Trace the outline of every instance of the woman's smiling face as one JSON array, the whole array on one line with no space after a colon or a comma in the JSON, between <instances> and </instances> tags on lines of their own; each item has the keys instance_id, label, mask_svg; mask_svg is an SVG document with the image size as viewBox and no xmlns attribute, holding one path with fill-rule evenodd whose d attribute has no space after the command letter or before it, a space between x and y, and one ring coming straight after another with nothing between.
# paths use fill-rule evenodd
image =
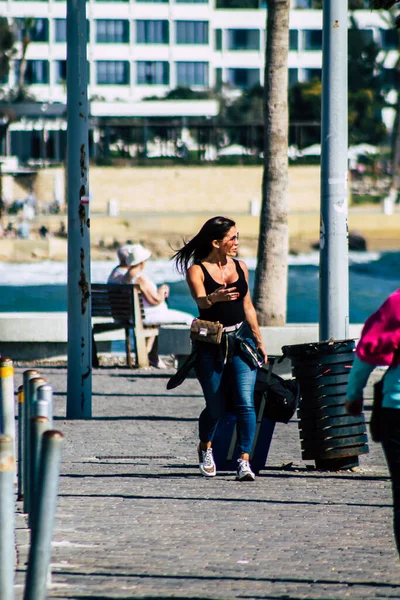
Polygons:
<instances>
[{"instance_id":1,"label":"woman's smiling face","mask_svg":"<svg viewBox=\"0 0 400 600\"><path fill-rule=\"evenodd\" d=\"M237 230L236 226L232 226L223 238L220 243L220 248L223 249L227 256L236 256L238 250L239 240L239 233Z\"/></svg>"}]
</instances>

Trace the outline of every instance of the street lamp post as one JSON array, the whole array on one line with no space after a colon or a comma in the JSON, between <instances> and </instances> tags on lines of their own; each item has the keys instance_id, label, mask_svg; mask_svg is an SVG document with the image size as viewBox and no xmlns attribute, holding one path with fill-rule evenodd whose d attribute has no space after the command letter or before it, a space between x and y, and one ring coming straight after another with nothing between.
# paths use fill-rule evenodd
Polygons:
<instances>
[{"instance_id":1,"label":"street lamp post","mask_svg":"<svg viewBox=\"0 0 400 600\"><path fill-rule=\"evenodd\" d=\"M89 155L89 141L88 128L89 112L87 92L88 71L86 50L87 40L86 0L67 0L67 186L68 208L68 370L67 393L67 418L78 419L91 418L92 368L90 283L90 234L88 173Z\"/></svg>"},{"instance_id":2,"label":"street lamp post","mask_svg":"<svg viewBox=\"0 0 400 600\"><path fill-rule=\"evenodd\" d=\"M319 341L331 339L347 339L349 322L348 247L348 164L347 160L348 142L347 79L348 0L323 0L323 66L322 73L321 182L320 277L319 300Z\"/></svg>"}]
</instances>

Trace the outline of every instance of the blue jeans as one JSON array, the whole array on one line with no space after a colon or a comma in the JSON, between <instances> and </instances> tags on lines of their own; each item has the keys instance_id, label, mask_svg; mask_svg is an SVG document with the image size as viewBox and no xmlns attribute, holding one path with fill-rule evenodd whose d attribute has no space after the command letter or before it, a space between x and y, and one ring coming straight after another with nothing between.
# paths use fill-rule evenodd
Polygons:
<instances>
[{"instance_id":1,"label":"blue jeans","mask_svg":"<svg viewBox=\"0 0 400 600\"><path fill-rule=\"evenodd\" d=\"M257 371L255 367L248 364L243 358L237 344L233 344L233 349L229 357L229 361L226 365L220 358L221 350L219 346L199 342L197 346L198 353L196 365L196 374L202 388L205 399L206 405L199 418L199 435L201 443L212 441L219 420L226 411L227 404L231 395L233 397L237 418L237 427L238 445L240 453L251 453L255 433L256 421L254 402L254 389ZM251 337L244 338L254 347L254 342ZM234 332L228 336L235 336Z\"/></svg>"},{"instance_id":2,"label":"blue jeans","mask_svg":"<svg viewBox=\"0 0 400 600\"><path fill-rule=\"evenodd\" d=\"M393 499L393 519L395 539L399 556L400 554L400 410L387 408L382 408L382 444L388 467L391 479Z\"/></svg>"}]
</instances>

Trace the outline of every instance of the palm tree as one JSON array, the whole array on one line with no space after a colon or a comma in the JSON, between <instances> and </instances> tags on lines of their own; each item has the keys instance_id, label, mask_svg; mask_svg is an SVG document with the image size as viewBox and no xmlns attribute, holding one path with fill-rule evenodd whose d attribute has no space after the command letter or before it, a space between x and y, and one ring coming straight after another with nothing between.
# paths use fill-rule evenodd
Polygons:
<instances>
[{"instance_id":1,"label":"palm tree","mask_svg":"<svg viewBox=\"0 0 400 600\"><path fill-rule=\"evenodd\" d=\"M21 94L24 88L25 84L25 77L26 67L27 63L26 58L28 47L31 41L32 31L35 25L35 18L28 17L23 19L20 26L22 37L21 42L22 46L19 73L19 79L18 83L19 93Z\"/></svg>"},{"instance_id":2,"label":"palm tree","mask_svg":"<svg viewBox=\"0 0 400 600\"><path fill-rule=\"evenodd\" d=\"M399 171L400 167L400 58L399 56L394 67L395 83L397 87L397 99L395 105L395 117L392 134L392 150L391 154L392 172L391 188L389 196L395 199L398 194L398 192L400 185L400 175ZM371 0L371 8L376 9L383 9L387 10L391 8L396 4L399 3L399 0ZM400 14L393 21L393 26L398 29L400 28Z\"/></svg>"},{"instance_id":3,"label":"palm tree","mask_svg":"<svg viewBox=\"0 0 400 600\"><path fill-rule=\"evenodd\" d=\"M371 0L371 8L376 9L385 9L387 10L393 7L396 3L400 1L400 0Z\"/></svg>"},{"instance_id":4,"label":"palm tree","mask_svg":"<svg viewBox=\"0 0 400 600\"><path fill-rule=\"evenodd\" d=\"M370 0L370 4L372 9L381 9L388 10L392 8L395 4L399 3L399 0ZM395 19L395 26L398 30L400 27L400 15L398 15Z\"/></svg>"},{"instance_id":5,"label":"palm tree","mask_svg":"<svg viewBox=\"0 0 400 600\"><path fill-rule=\"evenodd\" d=\"M14 47L15 38L12 30L8 22L7 18L1 16L0 21L0 81L4 79L8 76L10 65L10 61L13 56L15 52Z\"/></svg>"},{"instance_id":6,"label":"palm tree","mask_svg":"<svg viewBox=\"0 0 400 600\"><path fill-rule=\"evenodd\" d=\"M260 325L284 325L286 321L287 299L288 211L288 74L289 24L290 0L268 0L266 57L265 62L264 106L264 166L262 188L262 203L254 294L254 301Z\"/></svg>"}]
</instances>

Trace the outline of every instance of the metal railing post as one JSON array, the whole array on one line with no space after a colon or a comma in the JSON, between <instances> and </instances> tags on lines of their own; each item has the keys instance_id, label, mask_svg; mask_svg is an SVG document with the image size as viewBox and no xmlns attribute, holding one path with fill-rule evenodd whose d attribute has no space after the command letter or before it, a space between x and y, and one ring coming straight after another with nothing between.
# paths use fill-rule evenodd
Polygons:
<instances>
[{"instance_id":1,"label":"metal railing post","mask_svg":"<svg viewBox=\"0 0 400 600\"><path fill-rule=\"evenodd\" d=\"M37 390L37 398L36 403L34 408L35 416L39 417L47 417L50 424L51 429L53 425L53 392L52 387L48 384L40 386Z\"/></svg>"},{"instance_id":2,"label":"metal railing post","mask_svg":"<svg viewBox=\"0 0 400 600\"><path fill-rule=\"evenodd\" d=\"M13 441L13 454L15 457L15 415L14 392L14 378L13 361L9 358L1 357L0 362L0 433L10 436Z\"/></svg>"},{"instance_id":3,"label":"metal railing post","mask_svg":"<svg viewBox=\"0 0 400 600\"><path fill-rule=\"evenodd\" d=\"M15 568L14 564L15 558L14 535L14 479L15 473L14 442L11 436L4 435L0 435L0 596L1 600L14 600L14 572Z\"/></svg>"},{"instance_id":4,"label":"metal railing post","mask_svg":"<svg viewBox=\"0 0 400 600\"><path fill-rule=\"evenodd\" d=\"M56 510L56 504L60 469L63 435L59 432L52 429L43 433L39 470L37 492L37 498L28 563L24 596L24 600L45 600L46 594L47 579L51 556L51 542Z\"/></svg>"},{"instance_id":5,"label":"metal railing post","mask_svg":"<svg viewBox=\"0 0 400 600\"><path fill-rule=\"evenodd\" d=\"M29 455L29 417L28 411L29 401L29 382L31 379L39 377L38 371L30 369L23 372L23 392L24 396L23 409L23 433L24 437L23 444L23 454L22 458L23 466L23 502L24 500L23 509L24 513L28 513L28 502L29 502L27 489L28 487L28 481L29 471L28 467Z\"/></svg>"},{"instance_id":6,"label":"metal railing post","mask_svg":"<svg viewBox=\"0 0 400 600\"><path fill-rule=\"evenodd\" d=\"M46 383L45 379L38 377L31 377L27 382L27 394L25 390L25 400L24 404L25 416L25 451L26 455L25 468L24 499L24 513L30 513L30 505L31 499L30 495L31 489L31 485L30 481L31 477L31 473L30 468L31 464L29 455L31 448L31 440L30 442L31 431L30 422L33 415L33 405L36 400L38 387Z\"/></svg>"},{"instance_id":7,"label":"metal railing post","mask_svg":"<svg viewBox=\"0 0 400 600\"><path fill-rule=\"evenodd\" d=\"M17 481L18 491L17 500L23 500L24 494L24 471L25 467L24 458L24 443L25 439L24 426L24 390L23 385L18 387L18 458Z\"/></svg>"},{"instance_id":8,"label":"metal railing post","mask_svg":"<svg viewBox=\"0 0 400 600\"><path fill-rule=\"evenodd\" d=\"M30 455L30 508L28 518L28 523L30 528L33 528L35 508L37 504L38 498L37 483L38 485L38 475L40 460L42 445L42 437L45 431L50 430L50 423L48 418L41 416L33 416L30 423L31 429L30 444L31 442Z\"/></svg>"}]
</instances>

